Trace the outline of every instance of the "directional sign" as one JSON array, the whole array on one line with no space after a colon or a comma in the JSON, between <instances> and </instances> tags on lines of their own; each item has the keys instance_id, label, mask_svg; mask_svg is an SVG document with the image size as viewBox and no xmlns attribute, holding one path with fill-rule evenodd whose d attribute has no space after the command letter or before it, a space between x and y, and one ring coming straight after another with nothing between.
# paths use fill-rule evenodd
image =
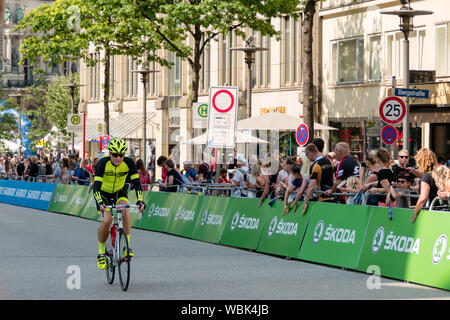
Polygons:
<instances>
[{"instance_id":1,"label":"directional sign","mask_svg":"<svg viewBox=\"0 0 450 320\"><path fill-rule=\"evenodd\" d=\"M395 88L395 96L409 97L416 98L423 98L428 99L429 97L429 90L400 88Z\"/></svg>"},{"instance_id":2,"label":"directional sign","mask_svg":"<svg viewBox=\"0 0 450 320\"><path fill-rule=\"evenodd\" d=\"M390 125L387 125L383 127L381 131L381 136L382 140L385 144L390 145L394 143L397 140L398 136L398 132L396 128Z\"/></svg>"},{"instance_id":3,"label":"directional sign","mask_svg":"<svg viewBox=\"0 0 450 320\"><path fill-rule=\"evenodd\" d=\"M404 102L399 98L394 96L391 96L384 99L380 105L379 112L381 118L385 123L390 124L396 124L402 121L406 113L406 106Z\"/></svg>"},{"instance_id":4,"label":"directional sign","mask_svg":"<svg viewBox=\"0 0 450 320\"><path fill-rule=\"evenodd\" d=\"M303 146L308 142L309 138L309 131L308 127L304 124L302 124L297 128L296 132L296 136L295 137L298 144L298 145Z\"/></svg>"}]
</instances>

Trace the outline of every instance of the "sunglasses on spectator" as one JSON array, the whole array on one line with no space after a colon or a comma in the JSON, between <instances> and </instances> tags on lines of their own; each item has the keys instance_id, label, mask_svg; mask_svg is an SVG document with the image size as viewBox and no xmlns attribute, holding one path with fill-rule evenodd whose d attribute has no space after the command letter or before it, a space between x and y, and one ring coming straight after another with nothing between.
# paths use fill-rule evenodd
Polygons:
<instances>
[{"instance_id":1,"label":"sunglasses on spectator","mask_svg":"<svg viewBox=\"0 0 450 320\"><path fill-rule=\"evenodd\" d=\"M120 153L121 154L117 153L111 153L111 156L115 158L119 157L123 158L125 155L126 154Z\"/></svg>"},{"instance_id":2,"label":"sunglasses on spectator","mask_svg":"<svg viewBox=\"0 0 450 320\"><path fill-rule=\"evenodd\" d=\"M405 180L397 180L397 183L402 184L408 182Z\"/></svg>"},{"instance_id":3,"label":"sunglasses on spectator","mask_svg":"<svg viewBox=\"0 0 450 320\"><path fill-rule=\"evenodd\" d=\"M404 159L408 159L410 157L408 156L397 156L400 158Z\"/></svg>"}]
</instances>

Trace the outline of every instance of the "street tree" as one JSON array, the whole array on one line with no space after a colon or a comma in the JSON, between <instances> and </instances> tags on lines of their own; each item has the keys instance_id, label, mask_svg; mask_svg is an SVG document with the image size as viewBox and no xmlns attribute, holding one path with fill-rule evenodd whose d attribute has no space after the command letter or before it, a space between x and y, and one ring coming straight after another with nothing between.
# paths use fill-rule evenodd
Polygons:
<instances>
[{"instance_id":1,"label":"street tree","mask_svg":"<svg viewBox=\"0 0 450 320\"><path fill-rule=\"evenodd\" d=\"M140 59L144 58L150 61L156 61L164 64L165 60L151 53L159 47L161 41L153 36L149 22L136 20L133 15L134 9L131 5L119 0L56 0L53 4L41 6L27 14L19 24L18 28L27 32L27 36L23 41L20 49L24 60L26 57L32 65L40 59L45 62L59 63L70 58L81 58L90 67L102 62L104 71L103 95L105 130L109 135L109 105L111 82L110 69L111 57L117 55L126 55ZM90 55L89 52L104 52L102 57Z\"/></svg>"},{"instance_id":2,"label":"street tree","mask_svg":"<svg viewBox=\"0 0 450 320\"><path fill-rule=\"evenodd\" d=\"M260 31L262 35L274 36L280 34L271 23L272 18L288 15L298 16L298 10L299 0L273 0L263 1L241 0L198 0L182 1L160 0L126 0L124 2L135 6L137 17L142 17L144 21L150 22L156 32L164 41L165 48L174 52L189 64L192 80L189 89L189 98L188 107L192 106L192 102L198 102L198 94L200 81L201 59L208 44L220 34L227 35L234 31L237 35L245 37L244 31L246 27L256 31Z\"/></svg>"}]
</instances>

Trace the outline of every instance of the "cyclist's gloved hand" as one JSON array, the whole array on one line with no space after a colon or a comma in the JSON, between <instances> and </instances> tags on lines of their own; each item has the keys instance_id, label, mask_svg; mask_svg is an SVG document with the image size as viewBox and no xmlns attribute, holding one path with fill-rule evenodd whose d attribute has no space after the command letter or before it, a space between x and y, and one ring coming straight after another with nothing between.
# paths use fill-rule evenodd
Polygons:
<instances>
[{"instance_id":1,"label":"cyclist's gloved hand","mask_svg":"<svg viewBox=\"0 0 450 320\"><path fill-rule=\"evenodd\" d=\"M137 201L136 204L139 210L142 212L145 210L146 206L145 202L141 201Z\"/></svg>"}]
</instances>

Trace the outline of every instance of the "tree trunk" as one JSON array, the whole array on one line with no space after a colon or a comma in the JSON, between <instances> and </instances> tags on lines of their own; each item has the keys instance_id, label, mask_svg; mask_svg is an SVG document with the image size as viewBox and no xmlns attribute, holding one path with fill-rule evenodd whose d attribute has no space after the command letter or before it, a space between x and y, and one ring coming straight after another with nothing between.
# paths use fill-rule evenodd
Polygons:
<instances>
[{"instance_id":1,"label":"tree trunk","mask_svg":"<svg viewBox=\"0 0 450 320\"><path fill-rule=\"evenodd\" d=\"M195 26L194 38L193 59L193 63L190 64L192 75L192 82L189 95L190 97L190 105L191 107L193 102L198 102L198 95L200 80L200 71L202 67L200 63L203 52L201 49L202 33L199 25Z\"/></svg>"},{"instance_id":2,"label":"tree trunk","mask_svg":"<svg viewBox=\"0 0 450 320\"><path fill-rule=\"evenodd\" d=\"M302 31L303 33L302 41L303 53L302 65L303 81L303 110L304 122L307 126L309 130L309 139L308 143L314 139L314 87L313 78L314 80L313 71L313 52L312 48L313 40L313 24L315 12L315 8L316 0L308 0L305 6L303 13Z\"/></svg>"},{"instance_id":3,"label":"tree trunk","mask_svg":"<svg viewBox=\"0 0 450 320\"><path fill-rule=\"evenodd\" d=\"M109 49L106 45L105 53L105 57L104 66L105 67L104 74L105 79L104 82L104 113L105 131L108 136L110 135L109 116L109 108L110 86L110 66L111 60L110 62L111 54Z\"/></svg>"}]
</instances>

